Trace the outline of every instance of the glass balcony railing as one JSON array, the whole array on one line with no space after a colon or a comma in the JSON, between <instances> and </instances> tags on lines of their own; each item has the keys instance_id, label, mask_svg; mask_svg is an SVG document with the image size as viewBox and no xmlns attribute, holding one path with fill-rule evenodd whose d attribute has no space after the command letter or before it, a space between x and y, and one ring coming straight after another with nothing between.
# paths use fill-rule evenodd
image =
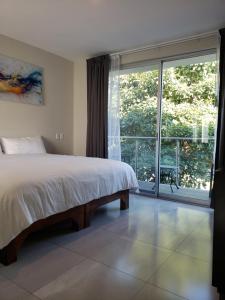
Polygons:
<instances>
[{"instance_id":1,"label":"glass balcony railing","mask_svg":"<svg viewBox=\"0 0 225 300\"><path fill-rule=\"evenodd\" d=\"M184 190L190 194L194 192L202 192L201 198L208 198L212 187L213 157L215 140L213 137L209 138L175 137L161 137L161 142L159 180L160 185L168 186L168 191L173 193ZM156 137L121 136L121 145L122 161L123 161L131 165L136 173L141 189L152 191L154 192L156 175Z\"/></svg>"}]
</instances>

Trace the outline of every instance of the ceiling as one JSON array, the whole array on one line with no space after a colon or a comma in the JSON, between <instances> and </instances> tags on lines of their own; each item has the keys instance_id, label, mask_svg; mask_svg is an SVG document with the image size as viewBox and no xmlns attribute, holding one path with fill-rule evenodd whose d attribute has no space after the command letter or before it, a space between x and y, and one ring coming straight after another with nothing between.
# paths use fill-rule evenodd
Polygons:
<instances>
[{"instance_id":1,"label":"ceiling","mask_svg":"<svg viewBox=\"0 0 225 300\"><path fill-rule=\"evenodd\" d=\"M203 33L213 31L225 26L225 0L0 0L0 33L73 60L79 55L92 56L102 53L134 48L147 45L151 45L159 43Z\"/></svg>"}]
</instances>

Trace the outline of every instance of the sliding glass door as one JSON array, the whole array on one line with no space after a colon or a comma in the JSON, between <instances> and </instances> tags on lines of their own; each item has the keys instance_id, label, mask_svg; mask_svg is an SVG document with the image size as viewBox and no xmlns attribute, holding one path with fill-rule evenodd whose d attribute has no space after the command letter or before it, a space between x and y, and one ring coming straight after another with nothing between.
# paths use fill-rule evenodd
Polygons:
<instances>
[{"instance_id":1,"label":"sliding glass door","mask_svg":"<svg viewBox=\"0 0 225 300\"><path fill-rule=\"evenodd\" d=\"M120 123L122 160L131 165L135 171L139 182L140 191L151 194L195 202L208 204L211 190L214 164L214 152L217 115L216 100L216 76L217 72L216 53L202 54L172 60L160 61L154 64L122 70L120 77L120 100L121 116Z\"/></svg>"},{"instance_id":2,"label":"sliding glass door","mask_svg":"<svg viewBox=\"0 0 225 300\"><path fill-rule=\"evenodd\" d=\"M121 143L121 157L123 161L131 165L135 171L139 182L140 190L146 192L153 194L157 192L156 184L157 154L157 112L159 71L159 65L149 65L149 66L130 69L121 71L120 82L120 97L121 119L120 125Z\"/></svg>"},{"instance_id":3,"label":"sliding glass door","mask_svg":"<svg viewBox=\"0 0 225 300\"><path fill-rule=\"evenodd\" d=\"M216 98L216 79L217 67L215 54L209 54L200 56L168 61L163 64L162 76L163 80L162 101L161 129L160 168L160 176L159 193L175 198L189 199L195 201L204 202L209 200L212 182L214 158L215 137L217 117Z\"/></svg>"}]
</instances>

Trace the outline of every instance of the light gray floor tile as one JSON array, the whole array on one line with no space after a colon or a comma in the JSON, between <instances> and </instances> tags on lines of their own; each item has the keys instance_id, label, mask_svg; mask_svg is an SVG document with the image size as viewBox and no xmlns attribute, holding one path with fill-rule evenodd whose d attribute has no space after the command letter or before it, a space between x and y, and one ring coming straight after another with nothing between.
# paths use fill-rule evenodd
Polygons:
<instances>
[{"instance_id":1,"label":"light gray floor tile","mask_svg":"<svg viewBox=\"0 0 225 300\"><path fill-rule=\"evenodd\" d=\"M200 237L207 238L208 240L212 240L213 238L213 215L208 215L200 222L193 233Z\"/></svg>"},{"instance_id":2,"label":"light gray floor tile","mask_svg":"<svg viewBox=\"0 0 225 300\"><path fill-rule=\"evenodd\" d=\"M37 244L33 244L28 247L22 249L17 262L10 265L6 267L0 268L0 274L7 278L11 280L21 287L22 287L31 292L39 288L44 285L53 280L64 272L71 268L75 265L79 263L85 258L72 252L49 243L44 242L40 242Z\"/></svg>"},{"instance_id":3,"label":"light gray floor tile","mask_svg":"<svg viewBox=\"0 0 225 300\"><path fill-rule=\"evenodd\" d=\"M3 300L38 300L38 298L24 290L8 280L0 276L0 299Z\"/></svg>"},{"instance_id":4,"label":"light gray floor tile","mask_svg":"<svg viewBox=\"0 0 225 300\"><path fill-rule=\"evenodd\" d=\"M122 237L125 237L132 240L135 240L151 244L155 246L163 247L172 250L176 248L176 246L180 244L190 233L184 233L183 231L179 232L179 228L173 229L169 227L164 224L159 224L157 216L150 215L149 217L131 216L127 219L121 219L115 223L109 224L102 228L108 231L113 232Z\"/></svg>"},{"instance_id":5,"label":"light gray floor tile","mask_svg":"<svg viewBox=\"0 0 225 300\"><path fill-rule=\"evenodd\" d=\"M96 255L93 258L100 262L117 269L121 271L129 274L135 277L143 280L147 280L160 265L160 264L166 260L171 253L171 251L157 248L145 243L118 238L110 245L104 248Z\"/></svg>"},{"instance_id":6,"label":"light gray floor tile","mask_svg":"<svg viewBox=\"0 0 225 300\"><path fill-rule=\"evenodd\" d=\"M144 287L132 300L182 300L186 299L182 297L178 297L178 296L167 291L154 286L149 284L146 284Z\"/></svg>"},{"instance_id":7,"label":"light gray floor tile","mask_svg":"<svg viewBox=\"0 0 225 300\"><path fill-rule=\"evenodd\" d=\"M205 212L198 211L196 212L190 209L182 208L178 208L170 213L170 214L163 216L159 219L159 223L165 225L172 230L181 232L185 234L190 234L193 230L197 229L196 228L203 219L205 215Z\"/></svg>"},{"instance_id":8,"label":"light gray floor tile","mask_svg":"<svg viewBox=\"0 0 225 300\"><path fill-rule=\"evenodd\" d=\"M205 218L201 221L193 232L177 247L176 251L187 255L207 261L211 263L212 259L212 254L213 232L212 216L208 215L207 218Z\"/></svg>"},{"instance_id":9,"label":"light gray floor tile","mask_svg":"<svg viewBox=\"0 0 225 300\"><path fill-rule=\"evenodd\" d=\"M118 271L113 270L101 264L88 260L86 260L81 263L59 277L56 280L36 291L35 294L42 299L50 300L59 300L63 299L68 300L107 300L127 300L134 296L143 286L143 282Z\"/></svg>"},{"instance_id":10,"label":"light gray floor tile","mask_svg":"<svg viewBox=\"0 0 225 300\"><path fill-rule=\"evenodd\" d=\"M187 238L177 247L176 252L178 252L196 258L207 261L207 262L211 263L212 259L212 240L205 237L200 234L193 233Z\"/></svg>"},{"instance_id":11,"label":"light gray floor tile","mask_svg":"<svg viewBox=\"0 0 225 300\"><path fill-rule=\"evenodd\" d=\"M105 247L114 242L117 237L118 239L118 236L111 232L108 232L104 230L99 229L95 230L93 230L93 226L89 228L84 230L77 233L71 233L61 237L53 241L65 248L75 252L86 257L92 257L98 254L101 249Z\"/></svg>"},{"instance_id":12,"label":"light gray floor tile","mask_svg":"<svg viewBox=\"0 0 225 300\"><path fill-rule=\"evenodd\" d=\"M168 249L173 250L189 235L186 233L182 233L178 231L180 230L174 230L170 228L165 225L160 225L153 233L147 241L153 245L160 247L163 247ZM140 240L144 241L146 239L141 238Z\"/></svg>"},{"instance_id":13,"label":"light gray floor tile","mask_svg":"<svg viewBox=\"0 0 225 300\"><path fill-rule=\"evenodd\" d=\"M179 254L174 254L168 258L168 259L151 278L150 282L157 286L189 299L190 300L214 300L218 299L216 291L211 285L211 266L207 263L191 257Z\"/></svg>"}]
</instances>

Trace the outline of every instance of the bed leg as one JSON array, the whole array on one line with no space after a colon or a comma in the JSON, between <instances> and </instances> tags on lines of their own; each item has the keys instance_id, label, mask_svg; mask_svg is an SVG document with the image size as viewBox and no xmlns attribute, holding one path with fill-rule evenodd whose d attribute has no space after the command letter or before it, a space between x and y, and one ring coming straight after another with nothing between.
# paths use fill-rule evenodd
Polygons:
<instances>
[{"instance_id":1,"label":"bed leg","mask_svg":"<svg viewBox=\"0 0 225 300\"><path fill-rule=\"evenodd\" d=\"M80 229L80 228L77 221L76 221L72 219L72 230L75 231L79 231Z\"/></svg>"},{"instance_id":2,"label":"bed leg","mask_svg":"<svg viewBox=\"0 0 225 300\"><path fill-rule=\"evenodd\" d=\"M120 210L125 210L129 208L129 190L124 190L126 191L123 191L120 197Z\"/></svg>"},{"instance_id":3,"label":"bed leg","mask_svg":"<svg viewBox=\"0 0 225 300\"><path fill-rule=\"evenodd\" d=\"M84 221L84 228L86 228L90 226L91 212L89 205L90 204L86 204L85 206Z\"/></svg>"},{"instance_id":4,"label":"bed leg","mask_svg":"<svg viewBox=\"0 0 225 300\"><path fill-rule=\"evenodd\" d=\"M83 215L82 218L80 218L72 219L72 228L74 231L78 231L84 228L84 226Z\"/></svg>"},{"instance_id":5,"label":"bed leg","mask_svg":"<svg viewBox=\"0 0 225 300\"><path fill-rule=\"evenodd\" d=\"M84 228L85 209L85 207L84 206L80 206L80 207L72 217L72 228L76 231L78 231Z\"/></svg>"},{"instance_id":6,"label":"bed leg","mask_svg":"<svg viewBox=\"0 0 225 300\"><path fill-rule=\"evenodd\" d=\"M16 247L13 246L13 245L9 245L7 246L1 250L0 251L0 261L3 265L7 266L16 261L17 261L17 251Z\"/></svg>"}]
</instances>

